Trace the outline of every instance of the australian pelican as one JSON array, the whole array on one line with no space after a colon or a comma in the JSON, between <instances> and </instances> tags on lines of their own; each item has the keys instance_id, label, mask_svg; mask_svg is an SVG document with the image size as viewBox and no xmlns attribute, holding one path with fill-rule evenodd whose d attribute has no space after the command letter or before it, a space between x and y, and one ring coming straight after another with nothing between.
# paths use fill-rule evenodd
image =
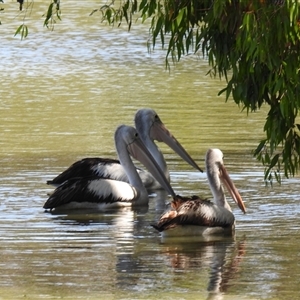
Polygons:
<instances>
[{"instance_id":1,"label":"australian pelican","mask_svg":"<svg viewBox=\"0 0 300 300\"><path fill-rule=\"evenodd\" d=\"M114 136L116 148L120 162L124 169L129 180L129 183L117 180L100 178L95 176L80 178L74 178L64 182L63 184L56 188L44 205L44 209L65 209L88 208L96 208L101 210L109 208L128 206L148 205L148 193L141 180L131 159L130 155L141 162L161 184L166 190L170 194L174 197L175 194L169 182L156 162L141 140L135 128L128 126L122 125L117 128Z\"/></svg>"},{"instance_id":2,"label":"australian pelican","mask_svg":"<svg viewBox=\"0 0 300 300\"><path fill-rule=\"evenodd\" d=\"M164 236L185 236L192 235L225 234L233 234L235 225L235 218L227 201L225 195L221 182L226 186L233 199L244 213L247 211L240 195L234 184L231 180L224 166L223 159L223 153L218 149L209 149L206 154L206 171L211 191L213 195L213 201L204 200L196 196L190 198L178 196L174 197L171 203L171 209L163 214L157 223L152 225L156 229Z\"/></svg>"},{"instance_id":3,"label":"australian pelican","mask_svg":"<svg viewBox=\"0 0 300 300\"><path fill-rule=\"evenodd\" d=\"M202 172L201 168L200 168L173 135L168 130L153 109L145 108L137 111L135 117L135 125L141 139L163 171L166 177L170 180L169 172L165 161L163 155L154 142L155 139L160 142L164 142L184 159L185 161L198 170ZM115 180L129 182L129 180L123 167L118 160L103 158L84 158L83 160L77 161L51 181L47 181L47 184L58 186L67 180L74 178L94 176L115 179ZM137 169L144 185L148 191L150 191L163 188L158 181L154 179L152 175L148 172L140 169Z\"/></svg>"}]
</instances>

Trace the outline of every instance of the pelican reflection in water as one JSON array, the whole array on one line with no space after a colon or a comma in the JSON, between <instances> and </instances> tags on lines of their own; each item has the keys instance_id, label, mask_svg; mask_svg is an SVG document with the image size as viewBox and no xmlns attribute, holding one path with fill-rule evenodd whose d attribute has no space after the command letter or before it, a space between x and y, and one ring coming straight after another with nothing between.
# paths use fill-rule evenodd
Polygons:
<instances>
[{"instance_id":1,"label":"pelican reflection in water","mask_svg":"<svg viewBox=\"0 0 300 300\"><path fill-rule=\"evenodd\" d=\"M178 196L174 197L171 203L171 209L164 213L156 224L151 225L165 236L182 236L220 234L227 234L232 235L235 227L235 218L227 201L225 195L221 182L226 186L233 199L244 213L247 211L240 195L234 184L231 180L224 166L223 159L223 153L218 149L209 149L206 154L206 170L210 188L213 195L213 201L204 200L196 196L190 198Z\"/></svg>"},{"instance_id":2,"label":"pelican reflection in water","mask_svg":"<svg viewBox=\"0 0 300 300\"><path fill-rule=\"evenodd\" d=\"M234 285L237 285L236 280L240 271L242 262L246 252L246 242L244 238L236 242L233 237L223 237L209 242L192 242L185 240L184 242L176 240L172 240L172 242L167 242L162 244L161 247L160 257L167 257L167 266L177 271L176 273L183 274L186 270L190 273L195 273L193 279L193 283L199 281L199 287L203 282L203 274L206 274L207 269L210 268L209 277L205 282L208 282L207 289L208 294L206 300L222 300L225 294L225 299L230 299L226 293L230 287L234 289ZM180 285L180 279L177 277L177 285ZM197 273L199 277L197 278Z\"/></svg>"}]
</instances>

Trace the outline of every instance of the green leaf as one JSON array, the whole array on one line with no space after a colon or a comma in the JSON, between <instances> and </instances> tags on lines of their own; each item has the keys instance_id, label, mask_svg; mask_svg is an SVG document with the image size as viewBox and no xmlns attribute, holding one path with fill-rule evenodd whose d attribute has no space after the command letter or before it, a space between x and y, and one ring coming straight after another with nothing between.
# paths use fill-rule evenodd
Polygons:
<instances>
[{"instance_id":1,"label":"green leaf","mask_svg":"<svg viewBox=\"0 0 300 300\"><path fill-rule=\"evenodd\" d=\"M28 27L24 24L23 24L19 26L14 35L15 37L18 34L20 34L21 38L22 39L26 38L28 35Z\"/></svg>"},{"instance_id":2,"label":"green leaf","mask_svg":"<svg viewBox=\"0 0 300 300\"><path fill-rule=\"evenodd\" d=\"M52 16L52 12L54 3L51 3L48 8L45 20L44 22L44 26L48 27L49 21L50 20Z\"/></svg>"},{"instance_id":3,"label":"green leaf","mask_svg":"<svg viewBox=\"0 0 300 300\"><path fill-rule=\"evenodd\" d=\"M139 11L143 10L146 6L147 2L147 0L142 0L139 6Z\"/></svg>"},{"instance_id":4,"label":"green leaf","mask_svg":"<svg viewBox=\"0 0 300 300\"><path fill-rule=\"evenodd\" d=\"M182 22L183 18L184 17L186 13L186 9L184 8L185 9L181 9L178 14L176 18L177 26L180 26L181 22Z\"/></svg>"},{"instance_id":5,"label":"green leaf","mask_svg":"<svg viewBox=\"0 0 300 300\"><path fill-rule=\"evenodd\" d=\"M272 159L270 164L269 167L271 169L278 163L279 155L280 154L276 154Z\"/></svg>"},{"instance_id":6,"label":"green leaf","mask_svg":"<svg viewBox=\"0 0 300 300\"><path fill-rule=\"evenodd\" d=\"M24 25L25 24L23 24L19 26L16 31L14 35L15 37L18 33L19 35L21 31Z\"/></svg>"},{"instance_id":7,"label":"green leaf","mask_svg":"<svg viewBox=\"0 0 300 300\"><path fill-rule=\"evenodd\" d=\"M254 156L256 156L262 151L266 144L267 140L265 139L266 140L262 140L259 144L254 152Z\"/></svg>"}]
</instances>

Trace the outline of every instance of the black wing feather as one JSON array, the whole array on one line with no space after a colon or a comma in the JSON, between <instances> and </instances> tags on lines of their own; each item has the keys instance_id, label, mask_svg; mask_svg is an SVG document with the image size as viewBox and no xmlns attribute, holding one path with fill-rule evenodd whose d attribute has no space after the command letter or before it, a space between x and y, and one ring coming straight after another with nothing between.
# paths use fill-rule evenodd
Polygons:
<instances>
[{"instance_id":1,"label":"black wing feather","mask_svg":"<svg viewBox=\"0 0 300 300\"><path fill-rule=\"evenodd\" d=\"M97 176L102 177L103 174L99 173L99 169L97 169L98 164L99 165L103 165L104 166L108 164L114 164L112 163L120 164L119 160L106 158L99 158L95 157L97 158L85 158L72 164L69 168L64 171L52 180L47 181L47 184L52 185L59 185L70 179L75 178L82 177Z\"/></svg>"}]
</instances>

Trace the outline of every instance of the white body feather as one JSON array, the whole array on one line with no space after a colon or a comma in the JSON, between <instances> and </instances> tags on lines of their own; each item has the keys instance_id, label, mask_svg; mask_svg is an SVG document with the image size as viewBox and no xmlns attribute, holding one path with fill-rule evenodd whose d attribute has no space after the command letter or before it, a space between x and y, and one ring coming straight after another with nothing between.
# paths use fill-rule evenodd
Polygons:
<instances>
[{"instance_id":1,"label":"white body feather","mask_svg":"<svg viewBox=\"0 0 300 300\"><path fill-rule=\"evenodd\" d=\"M121 199L118 201L133 201L138 195L138 193L134 187L129 184L125 182L106 179L108 180L95 180L90 183L88 187L89 192L94 195L98 197L108 198L112 193L116 199Z\"/></svg>"}]
</instances>

